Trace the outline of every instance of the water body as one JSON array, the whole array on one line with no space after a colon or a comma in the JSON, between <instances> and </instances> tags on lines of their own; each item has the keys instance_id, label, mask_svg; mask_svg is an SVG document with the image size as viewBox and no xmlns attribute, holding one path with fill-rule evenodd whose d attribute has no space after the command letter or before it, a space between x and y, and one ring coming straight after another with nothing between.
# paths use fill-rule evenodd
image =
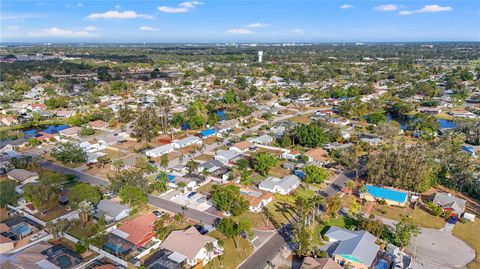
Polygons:
<instances>
[{"instance_id":1,"label":"water body","mask_svg":"<svg viewBox=\"0 0 480 269\"><path fill-rule=\"evenodd\" d=\"M404 119L399 118L395 118L389 113L387 113L387 121L389 122L393 120L398 122L400 124L400 128L403 130L407 130L408 128L408 122L411 118L411 117ZM451 120L441 119L436 120L439 122L440 129L453 129L457 127L454 121Z\"/></svg>"}]
</instances>

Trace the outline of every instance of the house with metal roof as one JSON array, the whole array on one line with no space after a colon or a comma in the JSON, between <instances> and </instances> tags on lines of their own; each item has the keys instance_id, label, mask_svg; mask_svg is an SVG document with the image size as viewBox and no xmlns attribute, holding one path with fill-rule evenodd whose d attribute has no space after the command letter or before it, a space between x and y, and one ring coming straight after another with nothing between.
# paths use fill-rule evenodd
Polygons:
<instances>
[{"instance_id":1,"label":"house with metal roof","mask_svg":"<svg viewBox=\"0 0 480 269\"><path fill-rule=\"evenodd\" d=\"M163 154L167 154L174 151L174 148L172 144L168 144L146 151L145 154L150 157L154 157L153 158L162 156Z\"/></svg>"},{"instance_id":2,"label":"house with metal roof","mask_svg":"<svg viewBox=\"0 0 480 269\"><path fill-rule=\"evenodd\" d=\"M277 193L285 195L290 193L296 189L300 184L300 178L295 175L289 175L279 179L281 178L271 177L271 176L261 182L258 186L260 190L269 191L267 192Z\"/></svg>"},{"instance_id":3,"label":"house with metal roof","mask_svg":"<svg viewBox=\"0 0 480 269\"><path fill-rule=\"evenodd\" d=\"M225 164L229 163L229 162L235 158L240 155L240 153L236 151L232 150L219 150L214 158L219 161Z\"/></svg>"},{"instance_id":4,"label":"house with metal roof","mask_svg":"<svg viewBox=\"0 0 480 269\"><path fill-rule=\"evenodd\" d=\"M172 144L174 148L182 148L195 144L202 144L202 140L197 137L192 135L184 138L180 140L173 141Z\"/></svg>"},{"instance_id":5,"label":"house with metal roof","mask_svg":"<svg viewBox=\"0 0 480 269\"><path fill-rule=\"evenodd\" d=\"M247 141L257 144L264 145L269 145L272 141L273 143L273 137L272 137L269 135L265 134L258 137L252 138L248 138Z\"/></svg>"},{"instance_id":6,"label":"house with metal roof","mask_svg":"<svg viewBox=\"0 0 480 269\"><path fill-rule=\"evenodd\" d=\"M330 242L332 242L331 255L334 260L339 263L351 266L355 268L363 269L367 269L371 267L380 248L375 242L377 237L366 231L351 231L334 226L332 226L325 234L324 236L328 237Z\"/></svg>"}]
</instances>

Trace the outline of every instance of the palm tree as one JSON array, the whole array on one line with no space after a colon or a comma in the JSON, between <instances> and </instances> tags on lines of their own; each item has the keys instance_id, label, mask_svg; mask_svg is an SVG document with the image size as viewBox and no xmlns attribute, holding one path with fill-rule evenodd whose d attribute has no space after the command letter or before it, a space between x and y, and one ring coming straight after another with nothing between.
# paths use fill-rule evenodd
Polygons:
<instances>
[{"instance_id":1,"label":"palm tree","mask_svg":"<svg viewBox=\"0 0 480 269\"><path fill-rule=\"evenodd\" d=\"M94 209L94 207L92 203L88 201L84 200L78 204L78 212L83 224L83 228L85 228L86 223L91 219L89 218L93 215Z\"/></svg>"},{"instance_id":2,"label":"palm tree","mask_svg":"<svg viewBox=\"0 0 480 269\"><path fill-rule=\"evenodd\" d=\"M345 185L345 186L348 190L351 194L352 193L356 185L356 183L352 180L348 181Z\"/></svg>"},{"instance_id":3,"label":"palm tree","mask_svg":"<svg viewBox=\"0 0 480 269\"><path fill-rule=\"evenodd\" d=\"M204 247L205 247L206 253L207 251L208 260L212 259L211 258L211 253L216 249L214 244L212 243L214 242L207 242Z\"/></svg>"},{"instance_id":4,"label":"palm tree","mask_svg":"<svg viewBox=\"0 0 480 269\"><path fill-rule=\"evenodd\" d=\"M189 160L186 165L188 173L188 174L192 174L196 172L197 172L197 171L199 167L199 163L194 160Z\"/></svg>"},{"instance_id":5,"label":"palm tree","mask_svg":"<svg viewBox=\"0 0 480 269\"><path fill-rule=\"evenodd\" d=\"M168 114L170 111L171 104L171 100L168 96L164 95L160 95L156 97L155 104L159 112L160 116L160 123L161 129L163 133L167 133L168 127L169 127L168 120Z\"/></svg>"},{"instance_id":6,"label":"palm tree","mask_svg":"<svg viewBox=\"0 0 480 269\"><path fill-rule=\"evenodd\" d=\"M342 202L342 201L339 195L334 195L336 196L329 196L324 202L324 206L326 215L333 218L336 217L337 213L341 206Z\"/></svg>"},{"instance_id":7,"label":"palm tree","mask_svg":"<svg viewBox=\"0 0 480 269\"><path fill-rule=\"evenodd\" d=\"M117 159L119 160L116 160L112 162L112 166L113 166L115 171L118 172L125 167L125 164L123 160Z\"/></svg>"}]
</instances>

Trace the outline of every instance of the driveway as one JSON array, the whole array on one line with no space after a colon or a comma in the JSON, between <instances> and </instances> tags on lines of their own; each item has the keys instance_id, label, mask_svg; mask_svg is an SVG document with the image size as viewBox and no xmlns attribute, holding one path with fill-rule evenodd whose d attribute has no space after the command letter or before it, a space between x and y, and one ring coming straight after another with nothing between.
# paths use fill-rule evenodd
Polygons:
<instances>
[{"instance_id":1,"label":"driveway","mask_svg":"<svg viewBox=\"0 0 480 269\"><path fill-rule=\"evenodd\" d=\"M446 231L422 228L422 233L416 238L412 240L408 249L411 253L415 253L414 263L416 264L415 268L463 268L475 258L475 251L463 241L452 235L451 232Z\"/></svg>"}]
</instances>

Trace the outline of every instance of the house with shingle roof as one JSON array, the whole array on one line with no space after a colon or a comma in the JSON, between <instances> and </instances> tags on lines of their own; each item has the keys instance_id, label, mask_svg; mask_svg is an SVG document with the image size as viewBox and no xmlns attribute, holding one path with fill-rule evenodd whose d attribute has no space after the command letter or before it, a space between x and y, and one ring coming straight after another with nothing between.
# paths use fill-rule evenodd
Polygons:
<instances>
[{"instance_id":1,"label":"house with shingle roof","mask_svg":"<svg viewBox=\"0 0 480 269\"><path fill-rule=\"evenodd\" d=\"M7 173L7 177L10 179L15 181L23 185L28 183L32 183L37 181L39 177L38 173L34 172L24 169L14 169Z\"/></svg>"},{"instance_id":2,"label":"house with shingle roof","mask_svg":"<svg viewBox=\"0 0 480 269\"><path fill-rule=\"evenodd\" d=\"M328 237L329 241L333 243L331 255L336 262L354 267L354 268L367 269L371 267L380 248L376 243L376 237L367 231L352 231L333 226L323 235Z\"/></svg>"},{"instance_id":3,"label":"house with shingle roof","mask_svg":"<svg viewBox=\"0 0 480 269\"><path fill-rule=\"evenodd\" d=\"M150 213L139 216L134 219L126 221L119 226L116 230L112 231L112 233L120 237L133 244L138 248L140 248L145 245L149 243L155 235L153 228L154 223L158 218L154 215Z\"/></svg>"},{"instance_id":4,"label":"house with shingle roof","mask_svg":"<svg viewBox=\"0 0 480 269\"><path fill-rule=\"evenodd\" d=\"M219 255L224 251L218 244L218 240L212 237L205 235L200 234L194 226L184 230L172 231L166 239L161 243L161 248L184 255L186 258L187 264L191 266L195 266L198 264L206 265L210 260ZM205 245L210 242L214 244L215 249L212 253L208 253L205 247Z\"/></svg>"},{"instance_id":5,"label":"house with shingle roof","mask_svg":"<svg viewBox=\"0 0 480 269\"><path fill-rule=\"evenodd\" d=\"M460 216L465 211L466 205L466 200L456 197L449 193L437 193L433 199L433 203L435 203L439 205L445 211L449 211L455 216Z\"/></svg>"},{"instance_id":6,"label":"house with shingle roof","mask_svg":"<svg viewBox=\"0 0 480 269\"><path fill-rule=\"evenodd\" d=\"M295 175L289 175L280 179L280 178L273 177L271 176L261 182L258 187L261 190L267 191L273 193L277 193L285 195L290 193L296 189L300 184L300 178Z\"/></svg>"},{"instance_id":7,"label":"house with shingle roof","mask_svg":"<svg viewBox=\"0 0 480 269\"><path fill-rule=\"evenodd\" d=\"M130 208L126 206L110 200L101 200L98 204L96 208L96 212L95 216L99 218L104 217L106 222L109 223L109 222L118 221L126 217L130 214L131 210Z\"/></svg>"}]
</instances>

